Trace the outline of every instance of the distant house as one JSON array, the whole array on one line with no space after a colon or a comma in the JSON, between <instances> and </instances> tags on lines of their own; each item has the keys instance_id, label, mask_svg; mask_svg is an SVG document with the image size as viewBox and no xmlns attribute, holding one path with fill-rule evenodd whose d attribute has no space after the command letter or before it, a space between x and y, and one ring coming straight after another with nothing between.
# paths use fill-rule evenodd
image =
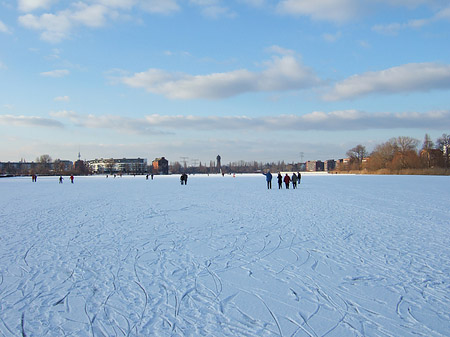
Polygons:
<instances>
[{"instance_id":1,"label":"distant house","mask_svg":"<svg viewBox=\"0 0 450 337\"><path fill-rule=\"evenodd\" d=\"M336 161L334 160L326 160L324 163L324 171L332 171L336 169Z\"/></svg>"},{"instance_id":2,"label":"distant house","mask_svg":"<svg viewBox=\"0 0 450 337\"><path fill-rule=\"evenodd\" d=\"M347 170L349 167L350 162L350 158L345 158L343 159L338 159L336 162L336 169L339 170Z\"/></svg>"},{"instance_id":3,"label":"distant house","mask_svg":"<svg viewBox=\"0 0 450 337\"><path fill-rule=\"evenodd\" d=\"M324 171L324 162L323 162L319 160L315 161L307 161L306 164L306 170L310 172L323 171Z\"/></svg>"},{"instance_id":4,"label":"distant house","mask_svg":"<svg viewBox=\"0 0 450 337\"><path fill-rule=\"evenodd\" d=\"M169 168L168 161L163 157L159 158L156 158L152 163L153 173L156 174L164 175L168 175L169 171Z\"/></svg>"}]
</instances>

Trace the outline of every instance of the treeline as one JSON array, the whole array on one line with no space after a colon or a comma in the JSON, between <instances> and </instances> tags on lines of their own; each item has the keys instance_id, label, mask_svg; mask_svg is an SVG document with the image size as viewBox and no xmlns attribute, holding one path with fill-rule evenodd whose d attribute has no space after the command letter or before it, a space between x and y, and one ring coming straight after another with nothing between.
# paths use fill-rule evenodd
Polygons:
<instances>
[{"instance_id":1,"label":"treeline","mask_svg":"<svg viewBox=\"0 0 450 337\"><path fill-rule=\"evenodd\" d=\"M83 161L79 160L74 163L72 161L57 159L53 160L50 155L46 154L39 157L38 156L34 162L28 162L23 159L18 162L12 162L0 163L0 174L23 175L68 175L72 174L77 175L84 175L89 174L89 169Z\"/></svg>"},{"instance_id":2,"label":"treeline","mask_svg":"<svg viewBox=\"0 0 450 337\"><path fill-rule=\"evenodd\" d=\"M347 152L348 160L344 165L337 165L337 171L363 171L367 173L389 174L396 173L404 173L409 174L414 173L427 174L446 174L448 170L450 157L450 135L444 134L434 142L427 133L421 146L419 140L409 137L401 137L393 138L381 144L377 145L371 153L367 153L366 149L363 145L358 145Z\"/></svg>"},{"instance_id":3,"label":"treeline","mask_svg":"<svg viewBox=\"0 0 450 337\"><path fill-rule=\"evenodd\" d=\"M177 161L170 163L170 172L173 174L179 174L183 173L194 174L198 173L201 174L213 174L222 173L227 174L238 173L250 173L265 172L269 170L273 172L286 172L303 171L305 166L303 163L286 163L283 161L262 163L264 162L250 161L248 162L241 160L240 161L230 162L220 167L215 166L212 161L209 166L203 165L200 162L198 166L187 166Z\"/></svg>"}]
</instances>

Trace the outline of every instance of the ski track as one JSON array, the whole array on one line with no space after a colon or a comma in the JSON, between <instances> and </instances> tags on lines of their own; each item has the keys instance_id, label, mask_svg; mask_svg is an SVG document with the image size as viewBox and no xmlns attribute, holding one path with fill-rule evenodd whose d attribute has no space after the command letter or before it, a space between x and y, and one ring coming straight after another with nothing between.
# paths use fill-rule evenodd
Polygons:
<instances>
[{"instance_id":1,"label":"ski track","mask_svg":"<svg viewBox=\"0 0 450 337\"><path fill-rule=\"evenodd\" d=\"M0 179L0 336L320 336L450 336L450 222L448 177L338 176L304 176L298 190L266 190L264 176L190 177L188 186L179 186L178 177L157 177L151 182L142 177L76 177L75 184L58 184L55 177L39 177L37 184L23 178Z\"/></svg>"}]
</instances>

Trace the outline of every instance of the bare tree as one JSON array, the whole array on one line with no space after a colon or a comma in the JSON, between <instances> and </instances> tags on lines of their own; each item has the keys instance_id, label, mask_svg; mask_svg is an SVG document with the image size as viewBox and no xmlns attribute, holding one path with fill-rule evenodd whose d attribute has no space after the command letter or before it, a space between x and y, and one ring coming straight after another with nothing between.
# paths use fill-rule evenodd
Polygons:
<instances>
[{"instance_id":1,"label":"bare tree","mask_svg":"<svg viewBox=\"0 0 450 337\"><path fill-rule=\"evenodd\" d=\"M417 153L417 147L419 143L419 140L409 137L402 136L396 138L395 141L396 150L397 150L392 163L394 169L418 168L420 166Z\"/></svg>"},{"instance_id":2,"label":"bare tree","mask_svg":"<svg viewBox=\"0 0 450 337\"><path fill-rule=\"evenodd\" d=\"M400 136L402 137L398 137L395 139L395 143L398 149L398 152L405 153L405 154L410 151L416 151L419 143L419 140L410 137Z\"/></svg>"},{"instance_id":3,"label":"bare tree","mask_svg":"<svg viewBox=\"0 0 450 337\"><path fill-rule=\"evenodd\" d=\"M64 173L65 169L65 165L64 164L60 159L56 159L53 163L53 166L54 172L60 175Z\"/></svg>"},{"instance_id":4,"label":"bare tree","mask_svg":"<svg viewBox=\"0 0 450 337\"><path fill-rule=\"evenodd\" d=\"M367 153L366 148L362 145L360 144L346 152L347 155L350 159L351 165L356 165L358 169L361 169L362 163L364 158L367 157Z\"/></svg>"},{"instance_id":5,"label":"bare tree","mask_svg":"<svg viewBox=\"0 0 450 337\"><path fill-rule=\"evenodd\" d=\"M47 154L45 154L35 159L38 164L38 169L41 174L48 174L50 171L52 160L52 158Z\"/></svg>"},{"instance_id":6,"label":"bare tree","mask_svg":"<svg viewBox=\"0 0 450 337\"><path fill-rule=\"evenodd\" d=\"M370 169L375 170L389 168L389 166L394 157L395 153L397 152L397 148L396 143L394 138L393 138L386 142L376 146L374 150L371 154L369 164Z\"/></svg>"}]
</instances>

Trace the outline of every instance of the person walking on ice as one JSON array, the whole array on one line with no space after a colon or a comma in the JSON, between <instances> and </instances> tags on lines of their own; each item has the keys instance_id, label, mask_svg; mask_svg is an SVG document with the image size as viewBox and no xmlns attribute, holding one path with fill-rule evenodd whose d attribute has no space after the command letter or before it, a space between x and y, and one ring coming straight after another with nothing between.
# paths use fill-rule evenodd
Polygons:
<instances>
[{"instance_id":1,"label":"person walking on ice","mask_svg":"<svg viewBox=\"0 0 450 337\"><path fill-rule=\"evenodd\" d=\"M272 183L272 175L269 170L267 173L264 173L262 174L266 176L267 188L270 189L272 188L271 181Z\"/></svg>"},{"instance_id":2,"label":"person walking on ice","mask_svg":"<svg viewBox=\"0 0 450 337\"><path fill-rule=\"evenodd\" d=\"M293 189L296 189L297 187L297 177L296 173L293 173L292 178L291 177Z\"/></svg>"},{"instance_id":3,"label":"person walking on ice","mask_svg":"<svg viewBox=\"0 0 450 337\"><path fill-rule=\"evenodd\" d=\"M183 173L180 177L181 186L182 185L187 185L187 183L188 175L185 173Z\"/></svg>"},{"instance_id":4,"label":"person walking on ice","mask_svg":"<svg viewBox=\"0 0 450 337\"><path fill-rule=\"evenodd\" d=\"M71 174L70 178L72 185L74 182L74 176L72 175Z\"/></svg>"},{"instance_id":5,"label":"person walking on ice","mask_svg":"<svg viewBox=\"0 0 450 337\"><path fill-rule=\"evenodd\" d=\"M284 178L284 182L285 182L286 189L289 189L290 179L289 174L288 176L287 172Z\"/></svg>"},{"instance_id":6,"label":"person walking on ice","mask_svg":"<svg viewBox=\"0 0 450 337\"><path fill-rule=\"evenodd\" d=\"M59 183L62 184L64 179L61 175L59 178Z\"/></svg>"},{"instance_id":7,"label":"person walking on ice","mask_svg":"<svg viewBox=\"0 0 450 337\"><path fill-rule=\"evenodd\" d=\"M281 173L278 173L277 178L278 184L278 188L281 189L282 189L282 181L283 179Z\"/></svg>"}]
</instances>

